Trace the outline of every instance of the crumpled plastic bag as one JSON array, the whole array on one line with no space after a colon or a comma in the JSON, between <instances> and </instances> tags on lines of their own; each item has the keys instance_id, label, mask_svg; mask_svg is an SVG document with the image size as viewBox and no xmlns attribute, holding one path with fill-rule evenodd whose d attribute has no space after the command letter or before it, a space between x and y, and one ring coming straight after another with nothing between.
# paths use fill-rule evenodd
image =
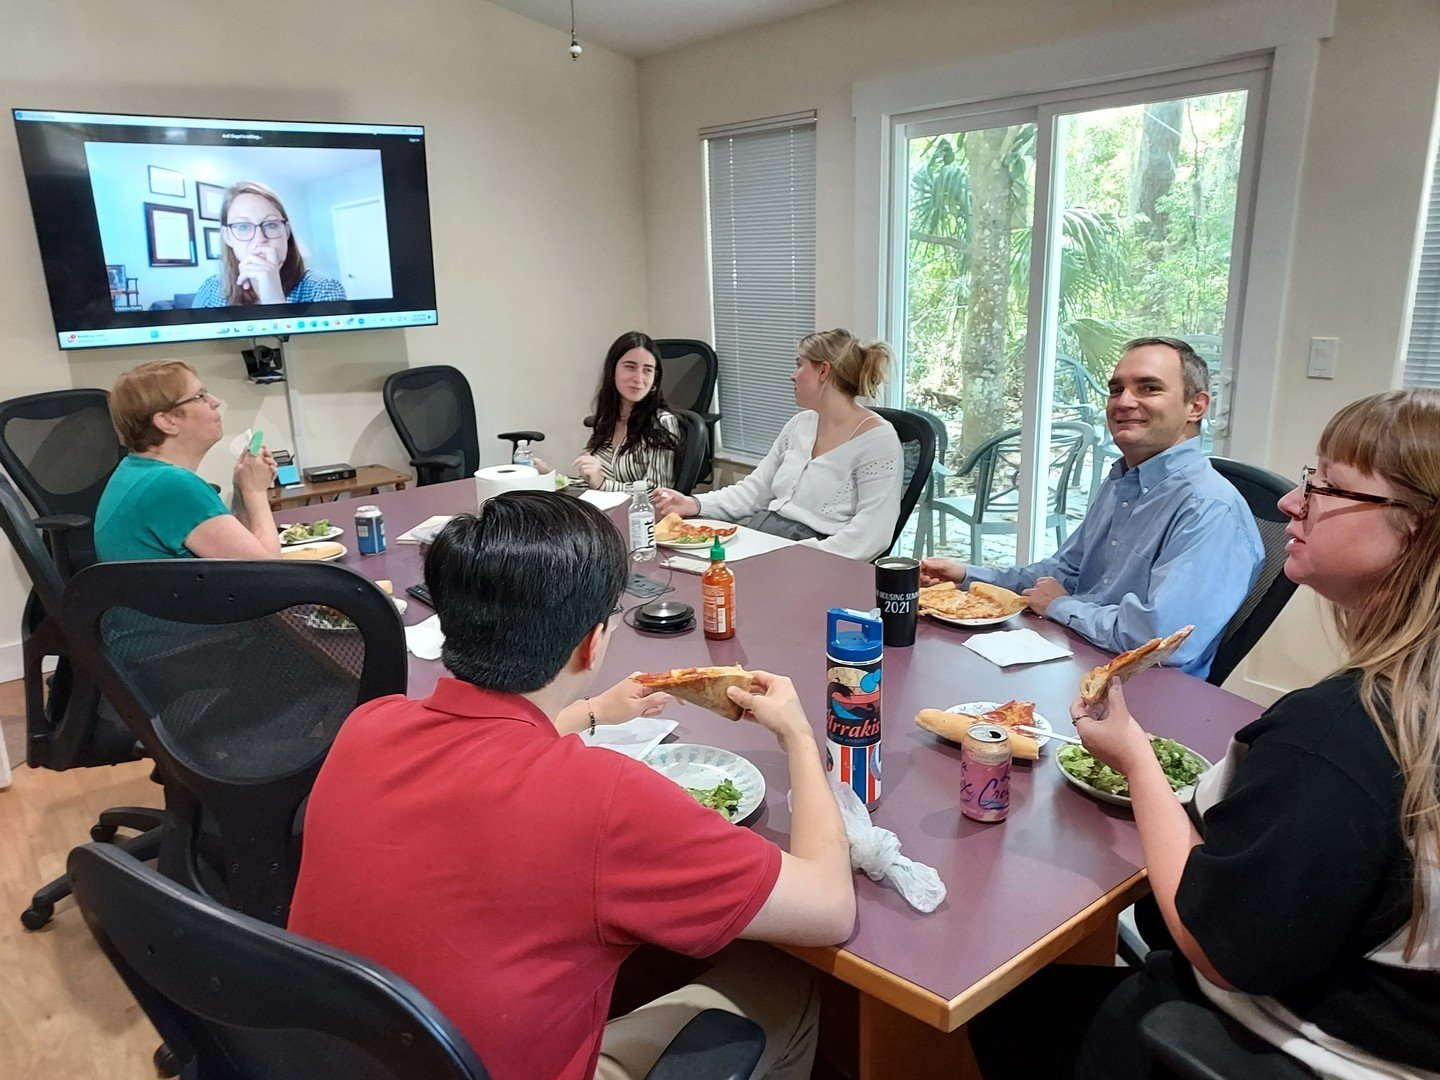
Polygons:
<instances>
[{"instance_id":1,"label":"crumpled plastic bag","mask_svg":"<svg viewBox=\"0 0 1440 1080\"><path fill-rule=\"evenodd\" d=\"M849 842L852 867L863 872L873 880L889 882L912 907L923 913L932 913L946 898L946 887L933 867L912 860L900 854L900 841L894 832L874 825L864 804L849 785L832 781L831 785L844 822Z\"/></svg>"}]
</instances>

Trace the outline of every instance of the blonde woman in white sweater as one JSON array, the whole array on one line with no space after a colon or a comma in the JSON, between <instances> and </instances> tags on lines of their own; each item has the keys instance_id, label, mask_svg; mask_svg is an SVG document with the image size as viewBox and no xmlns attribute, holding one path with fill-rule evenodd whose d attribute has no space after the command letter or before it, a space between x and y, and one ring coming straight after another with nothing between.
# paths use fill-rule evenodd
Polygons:
<instances>
[{"instance_id":1,"label":"blonde woman in white sweater","mask_svg":"<svg viewBox=\"0 0 1440 1080\"><path fill-rule=\"evenodd\" d=\"M901 444L893 426L855 399L873 396L887 377L892 357L885 342L863 343L843 328L812 333L801 341L792 376L799 413L786 424L768 454L749 476L731 486L696 496L686 496L665 487L653 494L657 514L674 512L686 517L701 515L733 521L846 557L869 561L888 549L900 510L903 463Z\"/></svg>"}]
</instances>

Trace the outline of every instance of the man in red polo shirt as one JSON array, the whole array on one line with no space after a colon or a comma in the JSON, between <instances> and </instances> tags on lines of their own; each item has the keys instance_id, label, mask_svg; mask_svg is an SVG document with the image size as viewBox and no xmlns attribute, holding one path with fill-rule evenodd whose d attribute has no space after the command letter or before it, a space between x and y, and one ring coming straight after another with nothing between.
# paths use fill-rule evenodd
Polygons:
<instances>
[{"instance_id":1,"label":"man in red polo shirt","mask_svg":"<svg viewBox=\"0 0 1440 1080\"><path fill-rule=\"evenodd\" d=\"M646 709L645 690L629 680L595 698L584 697L607 649L609 621L629 573L625 544L609 520L583 502L540 493L508 493L449 523L426 556L425 577L445 634L443 660L451 673L426 700L389 697L361 706L342 727L308 803L303 857L289 929L376 960L413 983L464 1032L496 1080L580 1080L643 1077L676 1032L703 1008L721 1007L750 1016L766 1030L766 1052L754 1076L785 1080L810 1076L818 1008L806 969L774 950L729 946L737 937L808 946L843 942L852 932L855 908L847 838L809 725L788 679L760 673L758 694L731 691L733 699L776 736L789 761L793 809L790 853L698 804L684 790L637 761L566 737L594 724L621 721ZM701 958L727 950L697 983L605 1024L619 963L641 942Z\"/></svg>"}]
</instances>

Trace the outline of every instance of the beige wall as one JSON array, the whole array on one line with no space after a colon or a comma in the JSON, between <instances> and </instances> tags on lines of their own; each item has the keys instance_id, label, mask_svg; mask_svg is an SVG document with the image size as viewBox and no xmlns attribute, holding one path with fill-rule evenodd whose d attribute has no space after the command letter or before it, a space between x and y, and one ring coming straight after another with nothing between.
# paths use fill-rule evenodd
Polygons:
<instances>
[{"instance_id":1,"label":"beige wall","mask_svg":"<svg viewBox=\"0 0 1440 1080\"><path fill-rule=\"evenodd\" d=\"M652 333L703 336L709 328L700 127L810 109L817 109L817 320L821 325L854 324L855 158L852 87L865 80L1063 41L1178 13L1221 8L1216 0L1132 0L1087 4L1064 0L1016 0L1004 5L934 0L859 0L640 62L640 106L644 160L646 244ZM1389 387L1400 336L1404 296L1440 69L1440 8L1430 0L1339 0L1336 35L1322 45L1303 169L1299 231L1287 290L1285 342L1274 389L1277 403L1266 463L1288 476L1311 458L1315 437L1326 416L1349 399ZM1316 620L1313 596L1299 597L1253 657L1244 691L1263 697L1307 682L1328 669L1337 655ZM1340 376L1332 382L1307 381L1303 372L1310 336L1340 337Z\"/></svg>"},{"instance_id":2,"label":"beige wall","mask_svg":"<svg viewBox=\"0 0 1440 1080\"><path fill-rule=\"evenodd\" d=\"M339 460L405 465L405 456L384 414L378 390L387 374L408 366L450 362L466 372L476 392L483 456L499 461L507 451L492 433L519 425L549 432L544 451L567 462L579 448L599 358L615 333L646 321L635 63L588 45L582 63L570 62L565 35L478 0L409 0L402 4L255 1L240 8L190 0L130 2L9 0L0 37L0 105L22 107L212 116L425 124L440 326L295 338L287 349L313 464ZM0 132L0 328L0 397L73 386L107 386L130 365L171 355L187 359L226 403L227 430L262 427L272 448L291 446L283 386L250 386L235 342L63 353L57 351L14 137ZM12 656L23 589L9 546L0 558L0 669ZM206 461L206 478L228 485L228 468L218 447Z\"/></svg>"}]
</instances>

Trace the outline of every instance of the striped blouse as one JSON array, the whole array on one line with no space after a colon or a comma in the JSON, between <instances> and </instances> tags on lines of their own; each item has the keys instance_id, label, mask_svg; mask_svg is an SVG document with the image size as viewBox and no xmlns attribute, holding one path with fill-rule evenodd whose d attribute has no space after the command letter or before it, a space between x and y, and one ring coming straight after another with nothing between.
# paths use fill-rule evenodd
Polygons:
<instances>
[{"instance_id":1,"label":"striped blouse","mask_svg":"<svg viewBox=\"0 0 1440 1080\"><path fill-rule=\"evenodd\" d=\"M643 444L623 453L608 444L592 452L594 456L602 465L601 491L626 491L635 481L644 481L648 488L673 485L675 481L676 463L674 451ZM683 439L678 419L672 412L664 411L659 414L659 421L662 427Z\"/></svg>"}]
</instances>

